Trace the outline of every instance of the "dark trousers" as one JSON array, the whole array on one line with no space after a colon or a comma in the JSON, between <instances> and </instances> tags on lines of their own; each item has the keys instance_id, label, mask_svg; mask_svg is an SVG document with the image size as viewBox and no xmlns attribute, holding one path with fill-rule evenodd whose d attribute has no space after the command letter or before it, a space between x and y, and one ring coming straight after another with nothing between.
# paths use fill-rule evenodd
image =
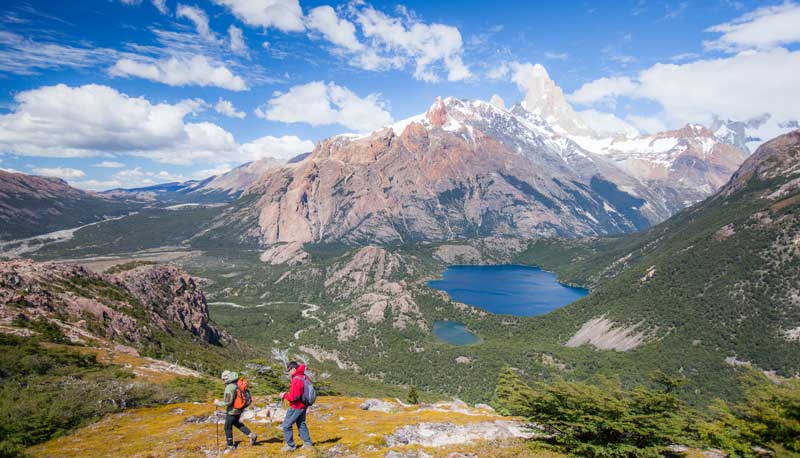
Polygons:
<instances>
[{"instance_id":1,"label":"dark trousers","mask_svg":"<svg viewBox=\"0 0 800 458\"><path fill-rule=\"evenodd\" d=\"M238 429L244 434L249 436L251 432L248 427L243 424L240 420L240 414L236 415L228 413L226 416L226 420L224 425L224 429L228 445L234 445L233 438L233 428L234 426Z\"/></svg>"},{"instance_id":2,"label":"dark trousers","mask_svg":"<svg viewBox=\"0 0 800 458\"><path fill-rule=\"evenodd\" d=\"M308 429L306 422L306 418L307 408L299 409L289 408L287 411L282 427L283 427L285 441L288 446L293 447L295 446L293 435L293 425L298 424L298 434L305 444L312 444Z\"/></svg>"}]
</instances>

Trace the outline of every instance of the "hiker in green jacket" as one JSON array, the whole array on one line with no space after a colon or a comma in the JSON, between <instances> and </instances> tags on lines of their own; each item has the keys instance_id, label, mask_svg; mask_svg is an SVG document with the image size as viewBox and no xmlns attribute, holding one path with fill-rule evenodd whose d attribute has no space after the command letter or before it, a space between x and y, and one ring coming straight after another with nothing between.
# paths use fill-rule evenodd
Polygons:
<instances>
[{"instance_id":1,"label":"hiker in green jacket","mask_svg":"<svg viewBox=\"0 0 800 458\"><path fill-rule=\"evenodd\" d=\"M246 393L236 393L239 389L239 373L226 370L222 372L221 377L225 384L223 400L214 400L216 406L226 408L226 418L224 427L227 443L227 449L231 450L236 448L233 438L233 427L238 428L241 432L249 437L251 445L255 445L257 439L257 435L249 430L249 428L240 421L241 414L246 406L243 398ZM249 391L246 396L249 398Z\"/></svg>"}]
</instances>

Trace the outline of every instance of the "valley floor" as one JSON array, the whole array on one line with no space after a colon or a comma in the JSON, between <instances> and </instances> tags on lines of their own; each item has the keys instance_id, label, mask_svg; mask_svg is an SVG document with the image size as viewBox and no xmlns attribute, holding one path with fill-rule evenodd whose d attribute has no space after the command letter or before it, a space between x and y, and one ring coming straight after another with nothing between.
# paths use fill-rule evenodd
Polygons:
<instances>
[{"instance_id":1,"label":"valley floor","mask_svg":"<svg viewBox=\"0 0 800 458\"><path fill-rule=\"evenodd\" d=\"M391 406L391 411L363 410L359 407L365 399L341 397L322 397L309 414L309 427L318 449L310 452L299 449L290 455L296 457L361 457L365 458L404 457L521 457L555 458L564 455L544 449L532 442L514 436L524 431L522 423L512 418L498 416L488 410L468 408L460 403L445 403L422 407L405 407L393 401L385 401L384 406ZM213 412L211 404L183 403L150 408L136 409L113 415L64 437L30 448L27 453L35 457L218 457L216 435L218 427L220 449L225 443L222 425L202 421ZM244 422L259 435L258 443L251 447L240 431L234 431L234 438L240 442L238 450L218 456L237 457L291 456L280 451L283 444L280 424L271 422L267 415L275 413L273 408L255 409L255 417ZM253 405L264 405L265 399L257 399ZM481 439L469 441L478 435Z\"/></svg>"}]
</instances>

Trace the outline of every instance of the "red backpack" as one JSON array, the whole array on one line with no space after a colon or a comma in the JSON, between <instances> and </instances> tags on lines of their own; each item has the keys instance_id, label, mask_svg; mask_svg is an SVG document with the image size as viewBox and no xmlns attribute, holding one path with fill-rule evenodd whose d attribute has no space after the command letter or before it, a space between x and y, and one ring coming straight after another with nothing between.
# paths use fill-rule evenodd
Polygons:
<instances>
[{"instance_id":1,"label":"red backpack","mask_svg":"<svg viewBox=\"0 0 800 458\"><path fill-rule=\"evenodd\" d=\"M246 379L241 378L237 381L237 385L235 397L233 404L233 408L241 410L247 407L252 403L252 399L251 395L249 391L249 385Z\"/></svg>"}]
</instances>

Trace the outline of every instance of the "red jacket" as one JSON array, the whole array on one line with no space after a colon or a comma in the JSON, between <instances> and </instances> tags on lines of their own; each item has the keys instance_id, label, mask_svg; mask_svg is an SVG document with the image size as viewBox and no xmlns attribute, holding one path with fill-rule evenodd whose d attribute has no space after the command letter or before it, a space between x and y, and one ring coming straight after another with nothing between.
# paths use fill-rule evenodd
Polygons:
<instances>
[{"instance_id":1,"label":"red jacket","mask_svg":"<svg viewBox=\"0 0 800 458\"><path fill-rule=\"evenodd\" d=\"M284 399L290 402L290 407L294 409L302 409L306 407L304 403L301 401L304 390L304 382L306 377L304 371L306 366L300 364L292 378L289 392L284 395Z\"/></svg>"}]
</instances>

